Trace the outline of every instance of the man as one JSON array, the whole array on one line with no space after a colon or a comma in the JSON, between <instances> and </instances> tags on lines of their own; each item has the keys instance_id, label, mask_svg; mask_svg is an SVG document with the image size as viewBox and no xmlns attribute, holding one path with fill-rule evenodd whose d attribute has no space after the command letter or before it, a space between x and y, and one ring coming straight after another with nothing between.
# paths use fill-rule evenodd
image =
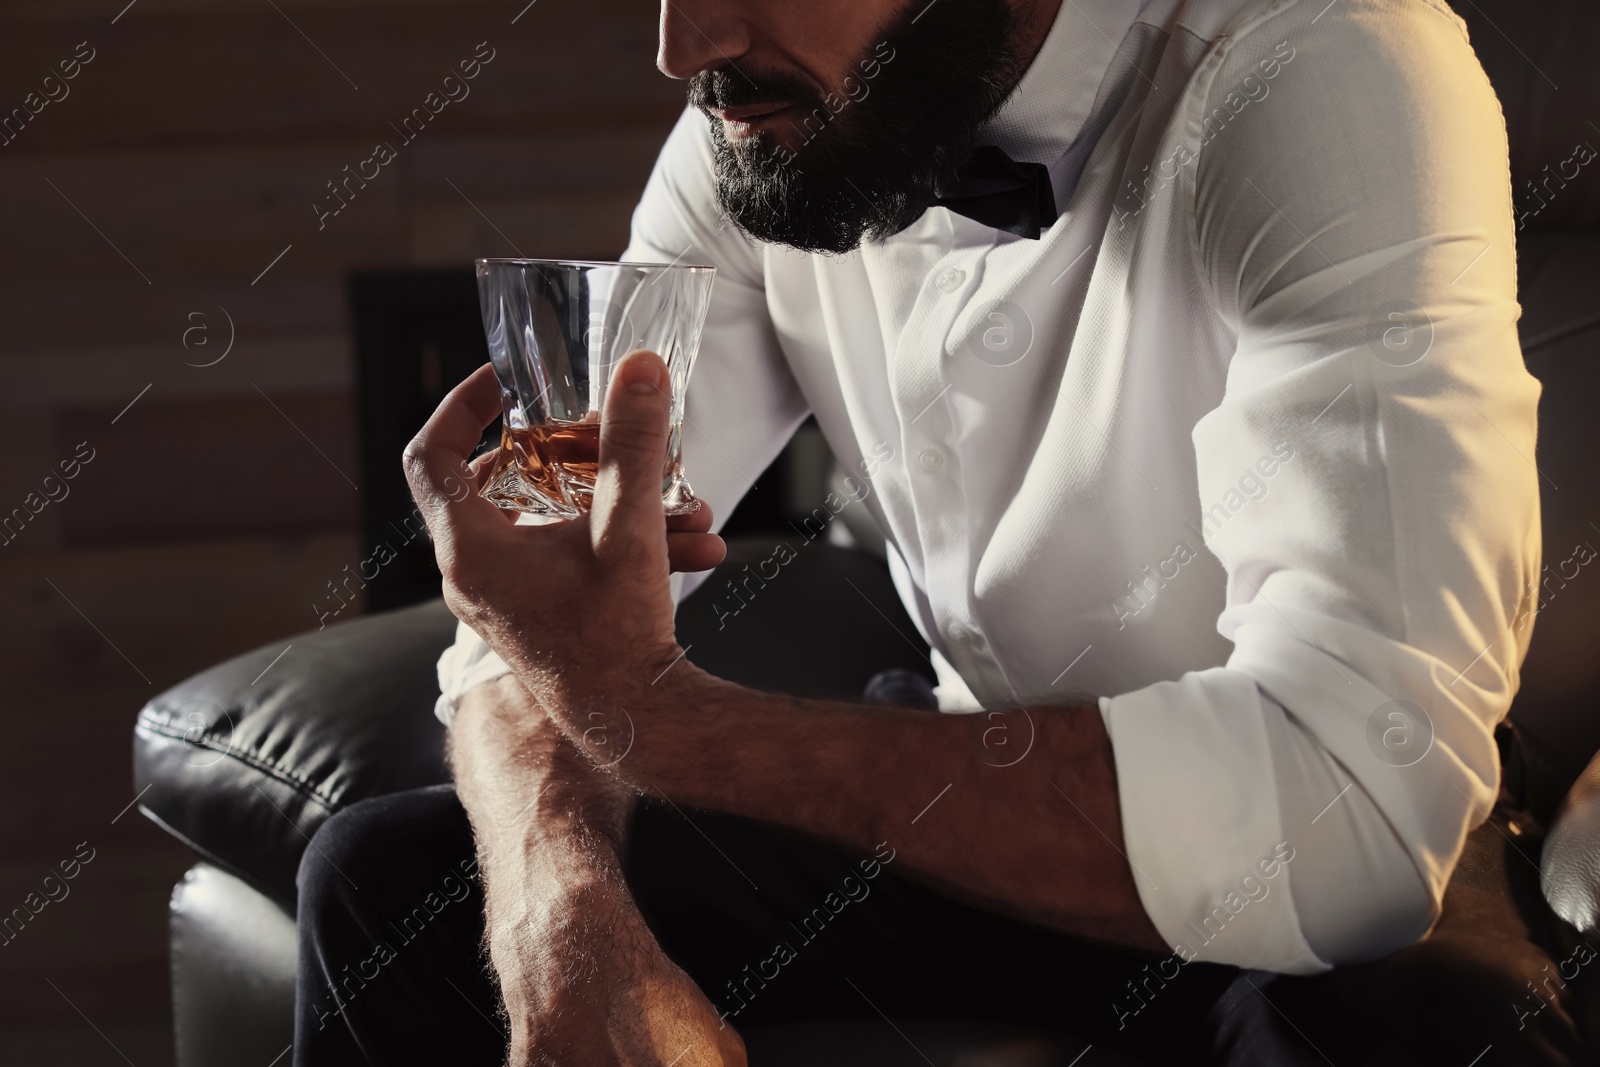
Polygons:
<instances>
[{"instance_id":1,"label":"man","mask_svg":"<svg viewBox=\"0 0 1600 1067\"><path fill-rule=\"evenodd\" d=\"M568 524L518 526L455 480L499 402L486 368L452 392L407 452L405 469L429 523L461 636L439 670L455 786L366 801L328 821L301 868L298 1063L740 1064L746 1024L853 1016L989 1019L1076 1033L1099 1057L1117 1046L1155 1062L1564 1063L1583 1053L1565 991L1525 997L1557 961L1517 917L1495 806L1502 773L1494 733L1516 689L1539 572L1534 383L1520 363L1506 142L1497 104L1454 14L1436 0L665 0L658 67L688 81L691 106L670 137L636 214L626 260L715 264L720 272L687 405L686 469L706 509L667 521L658 499L667 407L660 359L635 353L618 368L606 403L594 512ZM673 601L723 554L714 529L809 411L886 537L896 586L933 652L939 710L848 705L754 692L704 674L675 642ZM589 730L622 709L633 731L620 761ZM1005 767L983 748L997 724L1032 746Z\"/></svg>"}]
</instances>

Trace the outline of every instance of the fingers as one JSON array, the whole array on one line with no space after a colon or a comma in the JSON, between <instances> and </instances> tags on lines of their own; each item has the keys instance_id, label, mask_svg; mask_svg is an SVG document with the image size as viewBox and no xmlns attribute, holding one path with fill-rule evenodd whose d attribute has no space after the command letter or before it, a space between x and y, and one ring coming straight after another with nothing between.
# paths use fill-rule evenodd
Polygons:
<instances>
[{"instance_id":1,"label":"fingers","mask_svg":"<svg viewBox=\"0 0 1600 1067\"><path fill-rule=\"evenodd\" d=\"M666 364L654 353L642 351L629 354L618 364L607 390L600 431L599 466L594 497L592 530L597 550L606 542L627 543L652 534L657 538L664 527L664 511L661 497L671 401Z\"/></svg>"},{"instance_id":2,"label":"fingers","mask_svg":"<svg viewBox=\"0 0 1600 1067\"><path fill-rule=\"evenodd\" d=\"M666 521L667 531L672 532L687 532L704 533L710 530L715 520L710 504L702 500L698 510L686 514L668 515Z\"/></svg>"},{"instance_id":3,"label":"fingers","mask_svg":"<svg viewBox=\"0 0 1600 1067\"><path fill-rule=\"evenodd\" d=\"M706 532L668 532L667 537L667 551L671 572L694 572L708 570L720 564L726 555L726 546L721 537Z\"/></svg>"},{"instance_id":4,"label":"fingers","mask_svg":"<svg viewBox=\"0 0 1600 1067\"><path fill-rule=\"evenodd\" d=\"M670 570L674 572L692 572L712 569L726 557L726 546L721 537L710 533L714 520L712 508L703 500L699 509L690 513L666 516L667 547Z\"/></svg>"},{"instance_id":5,"label":"fingers","mask_svg":"<svg viewBox=\"0 0 1600 1067\"><path fill-rule=\"evenodd\" d=\"M493 510L493 506L475 496L482 470L468 463L485 427L501 412L500 391L491 366L486 363L450 392L407 447L403 456L404 470L414 498L435 534L452 514L452 505L472 500Z\"/></svg>"},{"instance_id":6,"label":"fingers","mask_svg":"<svg viewBox=\"0 0 1600 1067\"><path fill-rule=\"evenodd\" d=\"M500 456L497 449L491 449L471 460L469 467L476 488L482 488L490 470L495 464Z\"/></svg>"}]
</instances>

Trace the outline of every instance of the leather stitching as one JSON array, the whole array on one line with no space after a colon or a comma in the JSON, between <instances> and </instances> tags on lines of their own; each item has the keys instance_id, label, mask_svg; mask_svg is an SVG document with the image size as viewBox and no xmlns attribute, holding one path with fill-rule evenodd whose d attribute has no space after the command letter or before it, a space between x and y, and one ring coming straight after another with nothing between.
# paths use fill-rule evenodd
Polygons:
<instances>
[{"instance_id":1,"label":"leather stitching","mask_svg":"<svg viewBox=\"0 0 1600 1067\"><path fill-rule=\"evenodd\" d=\"M171 722L157 717L158 713L147 709L141 712L136 729L199 747L203 747L234 758L258 771L276 779L291 787L308 799L313 800L331 811L337 807L337 801L322 788L269 761L257 753L241 749L229 743L213 744L207 736L192 741L190 729L177 729Z\"/></svg>"}]
</instances>

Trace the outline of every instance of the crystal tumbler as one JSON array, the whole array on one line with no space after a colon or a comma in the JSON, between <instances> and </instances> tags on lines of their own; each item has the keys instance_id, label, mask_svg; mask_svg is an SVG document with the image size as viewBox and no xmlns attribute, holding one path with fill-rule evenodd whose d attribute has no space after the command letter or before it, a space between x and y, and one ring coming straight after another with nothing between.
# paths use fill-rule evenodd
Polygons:
<instances>
[{"instance_id":1,"label":"crystal tumbler","mask_svg":"<svg viewBox=\"0 0 1600 1067\"><path fill-rule=\"evenodd\" d=\"M690 513L700 508L680 465L684 398L709 304L715 269L707 266L514 259L478 259L476 270L481 309L492 363L501 388L503 411L502 444L481 495L502 508L557 518L574 518L591 507L598 460L600 418L610 374L622 357L641 348L656 352L667 364L671 389L669 436L662 477L662 499L668 514Z\"/></svg>"}]
</instances>

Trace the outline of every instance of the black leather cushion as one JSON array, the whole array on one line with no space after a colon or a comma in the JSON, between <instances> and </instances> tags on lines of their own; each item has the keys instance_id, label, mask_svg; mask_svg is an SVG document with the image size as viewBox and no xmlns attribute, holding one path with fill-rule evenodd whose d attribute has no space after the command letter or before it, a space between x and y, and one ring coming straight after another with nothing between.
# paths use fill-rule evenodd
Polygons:
<instances>
[{"instance_id":1,"label":"black leather cushion","mask_svg":"<svg viewBox=\"0 0 1600 1067\"><path fill-rule=\"evenodd\" d=\"M292 912L223 871L202 862L187 872L173 891L170 907L173 1017L178 1063L186 1067L232 1067L239 1064L288 1064L287 1052L292 1040L296 966L295 920Z\"/></svg>"},{"instance_id":2,"label":"black leather cushion","mask_svg":"<svg viewBox=\"0 0 1600 1067\"><path fill-rule=\"evenodd\" d=\"M1600 931L1600 757L1596 757L1569 793L1546 841L1541 856L1541 890L1554 912L1573 927L1587 935Z\"/></svg>"},{"instance_id":3,"label":"black leather cushion","mask_svg":"<svg viewBox=\"0 0 1600 1067\"><path fill-rule=\"evenodd\" d=\"M213 667L151 700L140 714L135 733L135 782L144 812L210 860L285 902L293 902L298 861L311 835L333 811L367 797L449 781L443 754L444 729L434 716L437 656L453 640L455 621L440 600L288 638ZM731 542L729 558L678 611L678 634L692 661L719 676L751 686L809 696L858 697L869 679L881 668L911 667L932 675L920 639L899 603L883 563L867 553L790 537L791 562L774 563L774 540Z\"/></svg>"},{"instance_id":4,"label":"black leather cushion","mask_svg":"<svg viewBox=\"0 0 1600 1067\"><path fill-rule=\"evenodd\" d=\"M135 734L135 783L143 811L209 859L285 901L294 900L294 880L301 852L320 823L341 806L369 796L448 780L442 747L443 729L431 712L437 693L435 660L453 638L455 621L441 601L289 638L220 664L153 698L140 713ZM280 661L266 669L288 644L291 648Z\"/></svg>"}]
</instances>

